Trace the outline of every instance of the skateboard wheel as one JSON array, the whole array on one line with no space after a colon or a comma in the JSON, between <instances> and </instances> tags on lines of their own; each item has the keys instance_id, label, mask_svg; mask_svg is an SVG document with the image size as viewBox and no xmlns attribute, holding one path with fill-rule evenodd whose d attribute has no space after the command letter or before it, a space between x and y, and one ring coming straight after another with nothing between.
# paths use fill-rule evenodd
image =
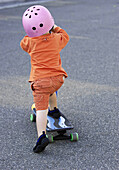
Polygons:
<instances>
[{"instance_id":1,"label":"skateboard wheel","mask_svg":"<svg viewBox=\"0 0 119 170\"><path fill-rule=\"evenodd\" d=\"M53 136L48 136L49 142L52 143L53 143Z\"/></svg>"},{"instance_id":2,"label":"skateboard wheel","mask_svg":"<svg viewBox=\"0 0 119 170\"><path fill-rule=\"evenodd\" d=\"M32 104L31 109L33 110L35 108L35 104L36 103Z\"/></svg>"},{"instance_id":3,"label":"skateboard wheel","mask_svg":"<svg viewBox=\"0 0 119 170\"><path fill-rule=\"evenodd\" d=\"M36 122L36 118L35 114L31 114L30 117L31 122Z\"/></svg>"},{"instance_id":4,"label":"skateboard wheel","mask_svg":"<svg viewBox=\"0 0 119 170\"><path fill-rule=\"evenodd\" d=\"M72 133L70 134L71 140L72 141L78 141L79 139L78 133Z\"/></svg>"}]
</instances>

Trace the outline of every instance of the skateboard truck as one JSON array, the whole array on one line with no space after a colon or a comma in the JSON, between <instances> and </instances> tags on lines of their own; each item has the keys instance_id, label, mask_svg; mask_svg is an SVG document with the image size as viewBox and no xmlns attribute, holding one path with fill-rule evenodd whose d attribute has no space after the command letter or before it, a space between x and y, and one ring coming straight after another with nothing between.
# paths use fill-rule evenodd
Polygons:
<instances>
[{"instance_id":1,"label":"skateboard truck","mask_svg":"<svg viewBox=\"0 0 119 170\"><path fill-rule=\"evenodd\" d=\"M58 135L54 136L48 136L49 142L51 143L55 141L56 140L67 140L74 141L78 141L79 139L78 133L72 133L69 135L66 134L66 130L62 131L57 131Z\"/></svg>"}]
</instances>

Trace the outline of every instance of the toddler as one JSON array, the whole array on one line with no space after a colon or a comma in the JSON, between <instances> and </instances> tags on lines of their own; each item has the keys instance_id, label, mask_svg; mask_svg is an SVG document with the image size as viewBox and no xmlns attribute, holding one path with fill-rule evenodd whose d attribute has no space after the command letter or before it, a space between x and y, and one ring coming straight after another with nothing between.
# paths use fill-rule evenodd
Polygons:
<instances>
[{"instance_id":1,"label":"toddler","mask_svg":"<svg viewBox=\"0 0 119 170\"><path fill-rule=\"evenodd\" d=\"M62 29L56 25L54 24L54 20L51 14L48 9L42 6L38 5L34 5L29 8L24 12L22 20L24 29L27 35L22 39L20 44L22 49L28 53L30 55L31 59L31 71L29 81L31 84L31 88L33 92L34 101L36 109L36 124L37 128L38 138L37 142L33 150L36 153L42 152L48 144L49 142L48 138L46 136L47 114L48 114L57 118L59 117L60 113L60 112L57 107L56 97L56 93L55 92L61 87L64 82L64 79L67 78L67 74L63 68L62 69L62 64L60 56L60 51L65 47L69 40L69 37L67 33ZM50 102L50 109L49 113L48 112L48 106Z\"/></svg>"}]
</instances>

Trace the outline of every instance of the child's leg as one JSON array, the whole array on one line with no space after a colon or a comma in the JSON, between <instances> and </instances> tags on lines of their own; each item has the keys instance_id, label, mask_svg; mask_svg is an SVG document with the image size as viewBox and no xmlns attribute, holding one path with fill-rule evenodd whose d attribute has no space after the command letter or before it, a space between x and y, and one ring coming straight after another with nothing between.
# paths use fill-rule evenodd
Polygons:
<instances>
[{"instance_id":1,"label":"child's leg","mask_svg":"<svg viewBox=\"0 0 119 170\"><path fill-rule=\"evenodd\" d=\"M48 109L44 110L37 110L36 113L36 128L37 126L38 139L36 144L34 148L33 149L34 152L37 153L42 152L48 144L49 142L48 138L46 136L46 130L47 116Z\"/></svg>"},{"instance_id":2,"label":"child's leg","mask_svg":"<svg viewBox=\"0 0 119 170\"><path fill-rule=\"evenodd\" d=\"M40 110L36 111L36 123L37 129L38 137L41 136L43 131L44 131L46 135L46 131L47 117L48 109L44 110Z\"/></svg>"},{"instance_id":3,"label":"child's leg","mask_svg":"<svg viewBox=\"0 0 119 170\"><path fill-rule=\"evenodd\" d=\"M55 92L50 96L49 100L50 110L54 110L54 108L57 108L57 101L56 92Z\"/></svg>"}]
</instances>

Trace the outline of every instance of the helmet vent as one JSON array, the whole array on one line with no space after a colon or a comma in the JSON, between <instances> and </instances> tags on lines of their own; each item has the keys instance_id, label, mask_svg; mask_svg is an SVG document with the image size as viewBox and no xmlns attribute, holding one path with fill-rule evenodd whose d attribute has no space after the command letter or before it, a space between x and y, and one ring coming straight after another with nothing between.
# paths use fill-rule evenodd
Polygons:
<instances>
[{"instance_id":1,"label":"helmet vent","mask_svg":"<svg viewBox=\"0 0 119 170\"><path fill-rule=\"evenodd\" d=\"M27 16L29 14L27 13L25 16Z\"/></svg>"},{"instance_id":2,"label":"helmet vent","mask_svg":"<svg viewBox=\"0 0 119 170\"><path fill-rule=\"evenodd\" d=\"M38 26L43 27L43 24L42 23Z\"/></svg>"},{"instance_id":3,"label":"helmet vent","mask_svg":"<svg viewBox=\"0 0 119 170\"><path fill-rule=\"evenodd\" d=\"M30 11L33 12L33 10Z\"/></svg>"},{"instance_id":4,"label":"helmet vent","mask_svg":"<svg viewBox=\"0 0 119 170\"><path fill-rule=\"evenodd\" d=\"M36 27L32 27L33 30L36 30Z\"/></svg>"},{"instance_id":5,"label":"helmet vent","mask_svg":"<svg viewBox=\"0 0 119 170\"><path fill-rule=\"evenodd\" d=\"M28 17L31 18L31 15Z\"/></svg>"},{"instance_id":6,"label":"helmet vent","mask_svg":"<svg viewBox=\"0 0 119 170\"><path fill-rule=\"evenodd\" d=\"M36 9L39 10L41 9Z\"/></svg>"},{"instance_id":7,"label":"helmet vent","mask_svg":"<svg viewBox=\"0 0 119 170\"><path fill-rule=\"evenodd\" d=\"M38 15L36 12L35 15Z\"/></svg>"}]
</instances>

